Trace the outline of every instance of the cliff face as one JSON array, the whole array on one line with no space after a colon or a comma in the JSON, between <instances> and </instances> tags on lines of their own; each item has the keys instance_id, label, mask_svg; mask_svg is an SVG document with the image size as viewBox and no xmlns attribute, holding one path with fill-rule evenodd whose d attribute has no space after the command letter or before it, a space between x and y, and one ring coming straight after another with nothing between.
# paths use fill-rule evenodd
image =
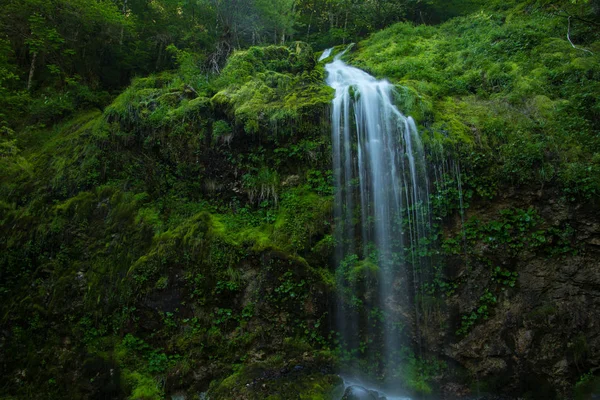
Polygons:
<instances>
[{"instance_id":1,"label":"cliff face","mask_svg":"<svg viewBox=\"0 0 600 400\"><path fill-rule=\"evenodd\" d=\"M470 382L454 385L462 379L456 372L448 372L449 383L442 385L447 395L477 391L510 394L535 398L572 398L574 385L579 380L577 389L581 394L594 390L592 375L585 375L598 366L598 326L597 322L599 286L599 224L596 201L581 204L565 201L555 189L549 188L531 192L526 189L508 191L494 200L473 204L466 214L464 229L459 218L447 231L449 238L460 238L461 248L447 259L447 278L456 284L446 291L444 303L437 303L429 313L424 336L427 348L453 365L463 367L471 378Z\"/></svg>"},{"instance_id":2,"label":"cliff face","mask_svg":"<svg viewBox=\"0 0 600 400\"><path fill-rule=\"evenodd\" d=\"M303 399L331 398L340 382L334 372L349 355L341 352L333 321L335 288L329 107L332 93L309 45L296 43L288 47L253 48L233 55L221 76L208 80L188 64L177 71L139 79L105 110L91 110L55 127L36 126L15 134L3 131L0 164L0 387L5 398L152 399L209 392L210 398L287 399L291 392ZM575 49L565 39L565 19L550 5L530 1L503 5L435 27L398 24L355 46L347 61L396 84L398 108L416 119L429 157L434 234L425 255L435 261L419 296L419 334L412 332L415 346L421 340L422 355L406 357L407 388L423 394L439 391L447 398L488 392L535 398L567 398L593 392L599 364L600 239L598 201L600 190L600 72L598 31L593 25L573 23L571 38L595 54Z\"/></svg>"},{"instance_id":3,"label":"cliff face","mask_svg":"<svg viewBox=\"0 0 600 400\"><path fill-rule=\"evenodd\" d=\"M90 111L52 129L37 126L5 141L14 150L1 159L1 268L2 326L0 337L3 394L20 398L113 398L156 399L181 393L193 396L210 389L212 398L264 398L264 394L298 392L310 397L326 396L339 381L334 374L328 309L334 288L328 258L333 244L330 233L332 192L328 171L329 155L327 109L330 99L322 68L317 68L311 48L299 42L290 47L255 48L234 54L218 80L209 81L183 70L137 80L104 111Z\"/></svg>"},{"instance_id":4,"label":"cliff face","mask_svg":"<svg viewBox=\"0 0 600 400\"><path fill-rule=\"evenodd\" d=\"M377 76L386 77L397 85L399 108L416 119L429 153L429 172L434 186L431 201L436 243L428 254L433 266L418 303L420 314L419 331L413 330L415 344L421 336L423 351L448 363L448 370L423 374L432 382L438 380L447 396L491 392L538 398L568 398L593 392L598 360L597 323L598 303L598 176L598 100L588 102L588 94L598 98L598 55L574 48L565 38L563 17L554 4L530 1L484 7L480 12L433 27L399 24L378 33L359 45L350 56L353 63ZM581 24L577 44L597 48L599 31L592 25Z\"/></svg>"}]
</instances>

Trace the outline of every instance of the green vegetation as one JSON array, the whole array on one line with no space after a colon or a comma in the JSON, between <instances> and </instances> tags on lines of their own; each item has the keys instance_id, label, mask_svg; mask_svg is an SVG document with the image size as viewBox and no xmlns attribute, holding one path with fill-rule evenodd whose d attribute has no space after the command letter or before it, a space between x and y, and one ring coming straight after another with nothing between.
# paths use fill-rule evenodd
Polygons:
<instances>
[{"instance_id":1,"label":"green vegetation","mask_svg":"<svg viewBox=\"0 0 600 400\"><path fill-rule=\"evenodd\" d=\"M466 335L477 321L481 319L487 320L489 318L489 314L490 308L494 306L497 302L496 298L487 288L483 295L479 298L478 308L474 311L467 315L463 315L461 319L461 324L460 328L456 331L456 335Z\"/></svg>"},{"instance_id":2,"label":"green vegetation","mask_svg":"<svg viewBox=\"0 0 600 400\"><path fill-rule=\"evenodd\" d=\"M100 0L89 2L82 0L4 0L0 24L0 125L14 129L33 124L52 124L83 109L109 105L113 96L136 76L145 76L181 65L183 71L203 70L204 74L197 74L197 78L217 75L235 51L258 45L284 45L300 39L315 45L320 49L337 44L346 39L358 40L373 31L400 20L439 20L439 13L456 14L462 6L439 1L389 0L362 1L346 0L309 0L300 2L288 0ZM269 82L279 78L271 75Z\"/></svg>"},{"instance_id":3,"label":"green vegetation","mask_svg":"<svg viewBox=\"0 0 600 400\"><path fill-rule=\"evenodd\" d=\"M303 399L328 399L339 387L336 366L362 356L355 366L375 377L382 356L375 337L365 336L352 354L345 350L332 326L335 290L369 329L386 323L386 311L371 306L367 282L376 283L380 267L375 249L370 257L348 256L334 273L333 192L329 114L333 91L325 85L325 67L317 62L314 51L369 36L345 56L348 61L396 84L399 109L417 120L431 163L441 171L432 182L433 235L402 257L431 257L433 265L418 299L432 313L460 292L472 271L480 273L482 284L473 289L473 300L456 321L439 321L456 341L468 336L476 325L494 316L497 303L520 290L515 260L529 254L542 259L563 259L584 253L574 224L546 220L537 206L503 206L481 215L471 205L490 205L507 187L529 193L556 191L560 204L596 204L600 193L600 38L597 1L484 1L309 0L305 1L121 0L5 0L0 21L0 397L10 399L163 399L180 392L190 396L207 391L211 398L285 399L291 392ZM447 366L432 356L420 358L404 348L403 367L393 372L410 391L424 395L433 393ZM571 373L577 396L585 396L598 386L585 361L590 347L582 335L569 343L569 355L581 371ZM523 317L531 326L544 326L560 312L555 305L541 305ZM467 274L448 280L445 267L453 263L464 266ZM406 340L414 340L409 323L393 327Z\"/></svg>"},{"instance_id":4,"label":"green vegetation","mask_svg":"<svg viewBox=\"0 0 600 400\"><path fill-rule=\"evenodd\" d=\"M454 153L463 165L465 187L479 195L497 192L497 183L541 188L559 182L567 199L596 198L600 192L598 101L600 68L600 37L590 5L576 5L560 2L527 1L518 3L502 2L494 3L471 15L453 19L439 26L399 24L377 33L359 45L357 51L348 56L353 62L377 76L390 78L404 94L399 100L405 113L416 117L430 145L435 149L441 142L446 155ZM592 53L573 48L566 36L568 15L585 19L590 18L592 23L573 18L569 37L580 47Z\"/></svg>"},{"instance_id":5,"label":"green vegetation","mask_svg":"<svg viewBox=\"0 0 600 400\"><path fill-rule=\"evenodd\" d=\"M18 397L45 392L59 398L82 398L98 390L133 399L159 399L176 390L206 390L210 381L228 374L233 364L254 366L264 353L280 355L269 363L268 370L279 370L293 360L307 368L290 379L305 382L308 398L320 398L332 389L333 380L312 383L313 368L332 363L323 323L327 312L319 299L332 290L332 279L322 247L318 245L330 230L332 191L327 181L328 133L324 110L330 101L330 90L323 84L323 70L316 68L311 47L297 42L290 47L254 48L235 54L218 79L206 81L199 70L193 73L185 68L138 79L102 112L90 110L54 127L32 126L17 133L7 129L3 137L2 204L1 300L6 354L13 361L5 372L5 392ZM68 372L81 368L87 371L71 384ZM212 367L197 379L190 374L204 364ZM247 120L260 111L264 118ZM254 69L243 70L244 62Z\"/></svg>"},{"instance_id":6,"label":"green vegetation","mask_svg":"<svg viewBox=\"0 0 600 400\"><path fill-rule=\"evenodd\" d=\"M263 364L267 364L275 360L267 360L262 363L258 363L254 369L243 368L217 383L211 388L210 393L222 398L238 398L280 400L286 400L292 392L300 400L328 400L340 394L342 380L338 376L331 374L315 373L303 374L301 368L291 372L289 376L274 376L270 377L265 373ZM249 381L249 384L242 384Z\"/></svg>"},{"instance_id":7,"label":"green vegetation","mask_svg":"<svg viewBox=\"0 0 600 400\"><path fill-rule=\"evenodd\" d=\"M466 335L478 321L487 319L497 301L498 293L506 291L512 292L518 282L518 272L509 268L499 266L510 260L517 260L522 253L534 252L545 258L560 257L566 254L576 255L578 251L570 226L560 227L548 227L547 223L539 216L535 209L531 208L527 210L517 209L505 209L499 211L499 218L484 222L474 216L466 222L457 236L444 239L443 248L446 255L460 258L470 269L484 268L489 281L484 288L476 307L473 311L462 316L460 328L455 333L460 336ZM461 281L449 282L437 278L431 288L431 292L435 293L436 289L450 295L460 286Z\"/></svg>"},{"instance_id":8,"label":"green vegetation","mask_svg":"<svg viewBox=\"0 0 600 400\"><path fill-rule=\"evenodd\" d=\"M597 391L600 386L600 382L596 376L590 371L581 375L577 381L575 385L575 399L580 400L586 399L593 395Z\"/></svg>"},{"instance_id":9,"label":"green vegetation","mask_svg":"<svg viewBox=\"0 0 600 400\"><path fill-rule=\"evenodd\" d=\"M442 375L447 366L444 362L436 359L424 359L410 355L405 362L401 375L401 379L409 390L420 395L431 395L434 391L433 387L435 379Z\"/></svg>"}]
</instances>

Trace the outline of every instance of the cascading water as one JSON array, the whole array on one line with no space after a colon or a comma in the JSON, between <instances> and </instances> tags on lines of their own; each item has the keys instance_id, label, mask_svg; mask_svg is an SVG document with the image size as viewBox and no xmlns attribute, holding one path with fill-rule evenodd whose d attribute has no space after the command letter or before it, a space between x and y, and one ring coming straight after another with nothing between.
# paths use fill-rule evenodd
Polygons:
<instances>
[{"instance_id":1,"label":"cascading water","mask_svg":"<svg viewBox=\"0 0 600 400\"><path fill-rule=\"evenodd\" d=\"M329 57L331 54L333 50L333 48L329 48L331 49L327 49L324 51L323 52L318 60L319 61L321 61Z\"/></svg>"},{"instance_id":2,"label":"cascading water","mask_svg":"<svg viewBox=\"0 0 600 400\"><path fill-rule=\"evenodd\" d=\"M419 340L418 324L419 314L417 305L426 259L420 254L429 230L429 193L425 157L418 131L412 118L404 116L393 103L394 87L388 81L376 79L363 71L345 64L338 55L334 61L326 65L327 83L336 91L332 106L332 130L333 168L335 183L336 256L338 264L336 275L340 296L337 314L337 323L343 345L347 369L346 374L377 377L388 390L402 388L402 361Z\"/></svg>"}]
</instances>

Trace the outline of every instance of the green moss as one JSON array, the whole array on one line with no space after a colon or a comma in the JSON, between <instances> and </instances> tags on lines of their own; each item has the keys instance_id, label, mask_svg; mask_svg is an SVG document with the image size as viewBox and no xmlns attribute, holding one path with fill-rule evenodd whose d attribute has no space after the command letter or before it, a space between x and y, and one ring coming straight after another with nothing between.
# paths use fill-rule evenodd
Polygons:
<instances>
[{"instance_id":1,"label":"green moss","mask_svg":"<svg viewBox=\"0 0 600 400\"><path fill-rule=\"evenodd\" d=\"M259 379L259 383L253 383L252 376L256 373L246 369L242 369L234 373L216 385L211 385L209 392L212 398L219 399L223 399L232 398L232 396L243 396L249 399L284 399L288 398L290 393L295 393L303 400L327 400L334 398L335 394L339 392L343 384L341 378L335 375L331 375L312 373L290 373L290 376L283 376L276 379Z\"/></svg>"},{"instance_id":2,"label":"green moss","mask_svg":"<svg viewBox=\"0 0 600 400\"><path fill-rule=\"evenodd\" d=\"M596 376L595 377L591 371L581 375L577 381L574 388L574 396L576 400L581 400L588 399L596 393L600 388L600 379Z\"/></svg>"},{"instance_id":3,"label":"green moss","mask_svg":"<svg viewBox=\"0 0 600 400\"><path fill-rule=\"evenodd\" d=\"M371 279L376 278L379 271L379 267L376 264L369 260L361 260L355 264L349 269L347 273L346 278L349 282L354 283L367 279Z\"/></svg>"},{"instance_id":4,"label":"green moss","mask_svg":"<svg viewBox=\"0 0 600 400\"><path fill-rule=\"evenodd\" d=\"M332 198L319 196L303 188L295 188L283 193L281 201L281 210L274 224L274 232L273 230L274 241L285 249L289 249L293 251L306 251L310 249L310 242L313 237L318 237L329 230L332 211Z\"/></svg>"},{"instance_id":5,"label":"green moss","mask_svg":"<svg viewBox=\"0 0 600 400\"><path fill-rule=\"evenodd\" d=\"M434 391L434 382L437 376L444 371L447 367L445 363L434 358L430 359L425 359L412 356L409 356L405 362L401 370L401 380L405 385L408 390L418 395L431 395Z\"/></svg>"},{"instance_id":6,"label":"green moss","mask_svg":"<svg viewBox=\"0 0 600 400\"><path fill-rule=\"evenodd\" d=\"M160 389L156 381L147 375L143 375L137 372L126 372L124 375L125 383L131 388L130 393L129 400L160 400L164 398L164 394Z\"/></svg>"},{"instance_id":7,"label":"green moss","mask_svg":"<svg viewBox=\"0 0 600 400\"><path fill-rule=\"evenodd\" d=\"M588 165L600 146L595 133L599 128L598 121L592 114L597 107L600 90L596 80L600 73L598 56L573 49L564 37L564 20L553 13L548 3L530 1L522 3L488 4L481 10L468 16L455 18L436 27L401 23L374 34L358 46L358 51L347 54L351 62L398 85L398 105L403 112L414 117L427 137L426 144L431 148L442 147L468 169L474 152L489 160L489 165L478 171L479 177L488 176L507 185L547 184L557 177L564 189L574 198L590 198L596 195L599 187L592 171L577 173L577 178L568 171L572 165ZM582 39L584 47L598 41L598 33L583 25L588 39Z\"/></svg>"},{"instance_id":8,"label":"green moss","mask_svg":"<svg viewBox=\"0 0 600 400\"><path fill-rule=\"evenodd\" d=\"M251 134L262 134L274 126L276 132L293 133L289 125L303 124L306 111L322 110L329 105L333 92L324 84L323 67L315 69L314 56L310 47L303 43L298 42L288 48L273 46L262 48L253 47L246 51L236 52L230 59L216 85L222 88L212 99L214 106L225 108L245 132Z\"/></svg>"}]
</instances>

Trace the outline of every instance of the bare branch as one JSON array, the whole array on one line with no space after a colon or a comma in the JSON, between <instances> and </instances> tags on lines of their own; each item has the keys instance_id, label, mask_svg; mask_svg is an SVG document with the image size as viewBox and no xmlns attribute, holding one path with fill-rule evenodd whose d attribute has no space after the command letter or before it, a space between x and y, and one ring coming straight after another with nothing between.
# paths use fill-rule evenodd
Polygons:
<instances>
[{"instance_id":1,"label":"bare branch","mask_svg":"<svg viewBox=\"0 0 600 400\"><path fill-rule=\"evenodd\" d=\"M596 22L586 19L576 16L570 15L565 11L563 10L559 10L564 13L568 15L555 14L556 16L564 18L571 18L590 24L598 26L600 26L600 23Z\"/></svg>"},{"instance_id":2,"label":"bare branch","mask_svg":"<svg viewBox=\"0 0 600 400\"><path fill-rule=\"evenodd\" d=\"M575 46L571 40L570 35L571 16L569 16L568 19L568 27L567 38L573 48L590 53L591 54L595 54L589 50L581 48Z\"/></svg>"}]
</instances>

